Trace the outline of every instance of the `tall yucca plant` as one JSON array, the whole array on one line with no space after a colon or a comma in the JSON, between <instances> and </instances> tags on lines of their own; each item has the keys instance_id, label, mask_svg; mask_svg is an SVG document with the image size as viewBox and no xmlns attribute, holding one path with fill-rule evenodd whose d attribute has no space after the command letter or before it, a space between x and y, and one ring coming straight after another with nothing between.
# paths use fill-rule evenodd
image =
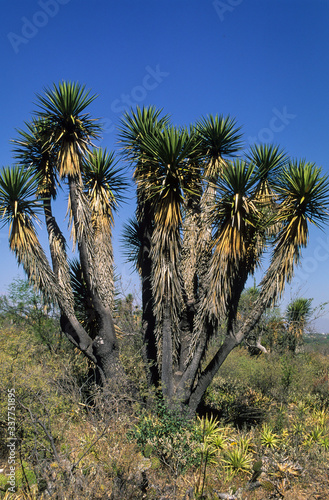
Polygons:
<instances>
[{"instance_id":1,"label":"tall yucca plant","mask_svg":"<svg viewBox=\"0 0 329 500\"><path fill-rule=\"evenodd\" d=\"M256 261L252 258L256 253L250 248L255 244L254 235L260 226L262 217L259 204L255 199L255 191L258 177L255 173L255 167L252 163L248 164L243 161L228 162L226 168L218 182L218 197L214 209L214 220L215 232L213 242L214 248L209 271L209 279L211 294L211 302L217 312L217 316L223 317L226 313L228 305L231 301L236 284L236 278L243 279L241 273L247 277L249 273L253 272L258 263L258 258ZM245 269L240 269L242 261Z\"/></svg>"},{"instance_id":2,"label":"tall yucca plant","mask_svg":"<svg viewBox=\"0 0 329 500\"><path fill-rule=\"evenodd\" d=\"M126 229L127 236L126 243L133 243L132 254L137 258L136 265L142 279L142 318L144 345L144 356L148 369L148 377L151 384L158 384L160 377L157 363L158 353L154 332L155 328L154 302L152 288L152 271L151 244L154 226L154 204L152 204L146 183L141 183L140 172L144 172L145 168L152 169L153 165L150 161L149 154L142 144L146 137L157 137L168 121L168 116L161 117L161 111L152 106L136 109L125 113L119 127L119 140L123 148L123 156L130 163L134 170L134 177L137 184L137 200L136 219Z\"/></svg>"},{"instance_id":3,"label":"tall yucca plant","mask_svg":"<svg viewBox=\"0 0 329 500\"><path fill-rule=\"evenodd\" d=\"M118 348L110 306L105 298L106 294L102 287L101 278L102 274L101 263L95 259L95 233L92 221L92 205L85 191L82 176L83 161L87 156L92 146L93 140L99 138L100 126L98 121L92 118L86 110L96 97L78 83L63 82L50 88L46 88L43 94L37 96L37 103L38 107L37 116L45 120L49 137L47 146L51 149L56 149L57 153L56 164L60 178L67 178L69 187L69 212L72 223L72 234L74 242L78 247L82 274L93 306L98 326L98 337L92 342L73 314L63 311L62 326L69 336L71 330L79 332L79 338L83 339L83 345L87 345L88 352L96 363L104 379L115 371L121 372L118 359Z\"/></svg>"},{"instance_id":4,"label":"tall yucca plant","mask_svg":"<svg viewBox=\"0 0 329 500\"><path fill-rule=\"evenodd\" d=\"M254 271L259 262L259 257L264 249L264 242L257 241L256 235L260 233L262 225L262 215L260 203L256 201L255 194L259 180L255 170L255 165L241 160L237 160L233 162L228 161L225 168L217 182L217 196L213 207L211 220L214 228L214 234L211 241L213 250L209 258L207 272L205 276L205 290L202 297L202 307L199 308L194 331L193 341L190 347L190 359L195 356L196 347L200 344L200 339L203 335L204 350L198 354L203 357L212 334L216 334L216 328L207 328L209 320L215 324L227 318L227 329L232 328L236 315L239 299L249 275Z\"/></svg>"},{"instance_id":5,"label":"tall yucca plant","mask_svg":"<svg viewBox=\"0 0 329 500\"><path fill-rule=\"evenodd\" d=\"M234 157L242 147L240 129L237 125L235 120L229 116L225 117L222 115L210 115L200 119L196 125L196 132L200 140L200 149L203 159L203 167L204 187L202 196L200 202L200 215L198 233L199 248L198 251L199 256L198 269L201 296L205 293L207 288L206 277L209 266L209 262L211 257L212 235L211 213L215 204L216 194L216 182L223 172L227 164L227 160Z\"/></svg>"},{"instance_id":6,"label":"tall yucca plant","mask_svg":"<svg viewBox=\"0 0 329 500\"><path fill-rule=\"evenodd\" d=\"M112 264L111 229L115 202L112 195L119 182L111 156L94 150L92 156L97 158L93 164L89 153L94 139L98 137L100 127L97 121L91 118L86 109L95 98L78 83L63 82L45 90L43 94L37 96L38 109L36 116L24 131L19 131L19 138L15 140L15 153L21 164L19 168L4 170L1 180L2 192L0 208L4 221L10 225L10 245L29 277L40 290L59 306L61 313L61 328L71 342L83 352L96 366L103 382L112 377L125 377L118 356L118 345L109 302L114 278L105 266ZM73 223L73 235L78 246L80 259L79 272L70 276L65 247L65 241L52 212L52 201L56 195L57 182L68 181L70 217ZM38 241L35 228L35 208L43 207L45 215L53 270L51 270L46 257ZM89 313L93 315L93 326L90 330L90 322L79 321L74 303L74 291L71 286L77 283L78 277L83 284ZM111 257L102 268L101 250ZM97 248L103 237L105 244ZM40 200L30 200L34 195ZM84 177L82 170L85 165Z\"/></svg>"},{"instance_id":7,"label":"tall yucca plant","mask_svg":"<svg viewBox=\"0 0 329 500\"><path fill-rule=\"evenodd\" d=\"M307 243L309 223L320 226L328 220L329 190L329 182L327 176L322 175L321 169L310 163L298 161L289 163L284 169L276 186L276 191L281 201L277 215L277 221L282 225L276 239L270 266L260 285L260 292L252 310L238 332L227 332L223 343L208 364L200 374L188 397L190 408L195 409L200 401L202 396L223 362L235 346L248 336L259 320L263 312L280 297L284 289L285 282L291 280L295 265L299 262L301 250ZM197 368L198 360L202 358L203 346L207 340L202 336L194 356L181 381L186 386L192 374Z\"/></svg>"},{"instance_id":8,"label":"tall yucca plant","mask_svg":"<svg viewBox=\"0 0 329 500\"><path fill-rule=\"evenodd\" d=\"M174 127L166 127L157 137L148 136L143 141L143 148L149 158L149 162L139 166L138 181L139 185L148 192L154 213L154 230L152 236L151 256L153 265L152 274L153 293L158 335L158 342L162 344L162 380L167 396L172 394L172 378L173 360L177 355L177 349L179 342L179 312L182 305L182 283L179 264L180 260L181 238L182 208L185 193L189 191L189 186L185 182L187 174L192 168L188 158L195 153L196 144L195 139L191 137L187 130L179 130Z\"/></svg>"}]
</instances>

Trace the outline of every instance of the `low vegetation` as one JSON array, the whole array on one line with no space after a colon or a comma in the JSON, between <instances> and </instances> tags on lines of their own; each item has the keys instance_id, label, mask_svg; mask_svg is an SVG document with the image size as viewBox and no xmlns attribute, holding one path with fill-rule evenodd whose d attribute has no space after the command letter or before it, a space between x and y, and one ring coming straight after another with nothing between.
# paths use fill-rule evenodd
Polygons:
<instances>
[{"instance_id":1,"label":"low vegetation","mask_svg":"<svg viewBox=\"0 0 329 500\"><path fill-rule=\"evenodd\" d=\"M170 410L159 393L148 391L143 369L141 334L132 333L139 319L139 310L133 306L132 296L117 301L116 327L119 333L122 361L134 385L134 392L114 383L101 391L95 383L94 370L85 357L78 354L65 337L61 337L56 313L43 310L35 299L24 309L28 316L12 310L8 301L2 300L0 338L1 343L0 362L2 367L0 427L1 437L0 490L2 499L164 499L203 498L259 499L282 498L289 499L324 498L323 493L329 490L327 466L329 455L329 389L328 378L329 358L318 351L315 336L307 342L304 352L294 353L288 348L252 356L246 346L239 347L227 358L220 373L209 388L195 418L191 418L176 409ZM16 493L8 491L8 459L7 392L15 387L16 477ZM17 288L25 298L30 296L19 281L12 290L11 297L15 301ZM322 336L321 342L329 347L329 338ZM38 332L43 324L43 338Z\"/></svg>"}]
</instances>

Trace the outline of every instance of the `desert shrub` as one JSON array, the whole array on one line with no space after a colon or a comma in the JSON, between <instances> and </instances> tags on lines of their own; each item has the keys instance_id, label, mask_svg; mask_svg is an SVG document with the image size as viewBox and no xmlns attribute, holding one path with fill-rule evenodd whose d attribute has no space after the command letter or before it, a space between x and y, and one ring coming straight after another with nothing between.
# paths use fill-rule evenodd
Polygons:
<instances>
[{"instance_id":1,"label":"desert shrub","mask_svg":"<svg viewBox=\"0 0 329 500\"><path fill-rule=\"evenodd\" d=\"M177 475L189 467L198 465L200 461L200 434L197 428L191 420L182 411L168 408L164 401L158 400L152 413L148 411L143 411L139 418L137 423L129 434L131 438L135 439L146 458L155 455Z\"/></svg>"},{"instance_id":2,"label":"desert shrub","mask_svg":"<svg viewBox=\"0 0 329 500\"><path fill-rule=\"evenodd\" d=\"M218 376L205 395L204 402L206 409L214 412L227 423L232 423L238 427L248 426L249 427L263 421L267 409L271 401L269 397L263 395L261 391L256 391L246 384L246 383L232 377L225 378Z\"/></svg>"}]
</instances>

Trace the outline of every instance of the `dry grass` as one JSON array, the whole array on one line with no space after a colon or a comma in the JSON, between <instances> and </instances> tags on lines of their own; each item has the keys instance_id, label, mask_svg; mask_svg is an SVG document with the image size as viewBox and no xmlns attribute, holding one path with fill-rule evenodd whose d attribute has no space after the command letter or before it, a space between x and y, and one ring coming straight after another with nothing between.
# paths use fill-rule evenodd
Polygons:
<instances>
[{"instance_id":1,"label":"dry grass","mask_svg":"<svg viewBox=\"0 0 329 500\"><path fill-rule=\"evenodd\" d=\"M169 413L143 409L135 394L127 386L109 385L102 394L83 378L87 368L82 358L76 357L65 343L56 353L50 351L24 331L13 328L3 328L0 333L2 348L0 355L0 362L3 369L0 387L3 396L15 384L17 399L16 411L17 453L17 493L6 493L6 475L0 474L1 499L49 500L106 499L117 500L206 498L215 500L221 492L241 500L260 500L280 498L295 500L329 498L329 416L326 405L326 393L322 387L320 395L316 391L328 364L327 358L316 355L314 359L308 358L308 367L304 358L293 362L299 367L288 388L282 382L288 369L280 360L270 360L271 366L266 375L270 381L270 388L266 394L264 382L258 379L265 365L265 359L252 360L242 351L236 351L207 396L214 409L226 408L226 421L220 423L215 439L205 441L200 430L201 421L188 424ZM235 415L242 403L244 415L256 408L261 409L267 432L275 434L275 441L271 440L271 434L267 434L268 443L262 434L264 427L260 424L238 429L227 418L228 414ZM0 411L1 443L6 441L6 398L2 397ZM6 473L8 464L6 447L2 446L0 466ZM302 398L298 378L302 372L307 389ZM236 373L239 379L233 379L230 363L235 364L239 361ZM137 427L142 438L138 440L132 437Z\"/></svg>"}]
</instances>

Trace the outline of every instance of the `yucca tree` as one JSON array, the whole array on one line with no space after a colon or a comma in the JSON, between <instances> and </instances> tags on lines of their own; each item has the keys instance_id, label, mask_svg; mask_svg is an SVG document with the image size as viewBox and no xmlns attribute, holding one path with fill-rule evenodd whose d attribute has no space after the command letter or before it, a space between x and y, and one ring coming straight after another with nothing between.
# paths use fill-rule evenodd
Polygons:
<instances>
[{"instance_id":1,"label":"yucca tree","mask_svg":"<svg viewBox=\"0 0 329 500\"><path fill-rule=\"evenodd\" d=\"M63 82L45 89L43 95L37 95L37 104L39 109L36 114L46 122L48 130L48 142L49 148L55 147L57 151L57 167L60 178L67 178L69 185L69 207L73 225L72 229L75 241L77 241L83 270L91 294L94 287L92 283L96 281L95 272L92 260L90 242L92 233L90 223L90 214L88 210L88 204L84 195L81 174L83 160L92 144L92 140L98 138L100 127L97 122L88 115L85 111L87 107L97 96L90 96L88 91L77 83Z\"/></svg>"},{"instance_id":2,"label":"yucca tree","mask_svg":"<svg viewBox=\"0 0 329 500\"><path fill-rule=\"evenodd\" d=\"M309 190L306 179L308 167L302 163L294 168L283 150L271 145L252 146L245 160L234 159L241 146L241 135L234 119L216 116L201 120L188 132L169 127L167 122L158 127L160 115L153 109L144 109L125 115L121 135L126 141L126 155L133 159L138 197L137 221L133 222L127 232L128 239L134 246L133 254L138 260L137 268L142 268L145 255L141 250L143 237L141 227L148 219L150 230L148 242L149 278L154 287L148 289L154 318L154 329L148 331L157 356L155 361L162 375L163 392L169 401L179 401L195 410L213 377L228 354L252 332L263 311L279 298L305 243L302 237L304 224L300 222L301 241L288 242L291 238L291 228L287 222L292 218L295 228L292 193L295 184L295 194ZM238 304L248 279L260 265L262 255L270 246L274 246L272 263L261 284L256 307L238 331L236 321ZM311 171L316 180L308 204L315 214L307 223L326 218L326 199L321 195L328 192L327 181L312 164ZM217 333L219 323L226 322L226 333L223 345L202 371L209 341ZM292 177L297 168L298 173L289 185L288 179ZM304 176L304 189L297 179ZM185 351L189 345L189 356Z\"/></svg>"},{"instance_id":3,"label":"yucca tree","mask_svg":"<svg viewBox=\"0 0 329 500\"><path fill-rule=\"evenodd\" d=\"M296 352L298 345L301 345L303 336L307 323L310 319L312 314L312 299L302 298L304 297L299 297L290 302L287 307L286 311L286 315L288 334L288 346L291 351Z\"/></svg>"},{"instance_id":4,"label":"yucca tree","mask_svg":"<svg viewBox=\"0 0 329 500\"><path fill-rule=\"evenodd\" d=\"M200 140L200 148L203 160L203 191L200 202L199 232L198 237L200 248L198 251L199 256L198 265L198 272L201 279L200 288L206 280L200 276L204 276L208 269L212 243L212 224L211 213L215 204L216 194L216 183L221 176L227 165L227 160L234 158L240 150L242 146L240 130L235 119L229 116L217 115L210 115L200 119L196 125L196 132Z\"/></svg>"},{"instance_id":5,"label":"yucca tree","mask_svg":"<svg viewBox=\"0 0 329 500\"><path fill-rule=\"evenodd\" d=\"M177 360L181 341L180 336L180 313L183 308L183 300L182 279L180 265L182 214L184 198L191 188L186 179L191 175L192 163L187 160L195 153L197 143L187 130L180 130L172 126L164 128L156 137L147 136L143 141L143 148L149 158L149 162L139 166L138 182L143 189L150 194L151 205L154 213L154 226L151 242L152 276L152 283L158 347L158 353L161 353L161 369L164 394L171 397L173 393L173 371L174 365Z\"/></svg>"},{"instance_id":6,"label":"yucca tree","mask_svg":"<svg viewBox=\"0 0 329 500\"><path fill-rule=\"evenodd\" d=\"M211 213L211 219L214 229L211 242L212 252L208 258L208 268L204 278L204 291L200 299L199 306L194 326L189 359L190 363L183 376L184 386L191 391L200 375L199 368L205 357L210 339L217 333L219 322L226 321L227 339L234 333L238 304L248 278L254 271L259 264L260 257L265 248L266 239L264 235L266 223L263 212L264 206L256 196L260 179L254 164L239 160L225 162L225 167L216 183L217 194Z\"/></svg>"},{"instance_id":7,"label":"yucca tree","mask_svg":"<svg viewBox=\"0 0 329 500\"><path fill-rule=\"evenodd\" d=\"M266 308L274 304L282 295L286 283L292 280L294 268L300 261L302 247L306 246L308 238L310 223L321 227L328 219L329 193L329 182L327 176L321 174L321 169L312 164L302 161L290 161L283 170L277 180L276 191L278 198L278 208L273 222L280 224L280 229L275 238L271 262L267 271L259 286L260 292L252 310L241 328L236 332L228 332L223 344L201 374L189 398L189 408L196 409L204 392L221 365L233 348L246 339L261 317Z\"/></svg>"},{"instance_id":8,"label":"yucca tree","mask_svg":"<svg viewBox=\"0 0 329 500\"><path fill-rule=\"evenodd\" d=\"M234 327L238 304L247 280L260 264L260 260L278 226L276 218L277 198L275 188L278 177L286 164L287 158L284 151L273 145L255 145L250 148L250 152L245 161L238 160L229 164L218 183L218 199L215 209L215 224L217 228L214 238L214 252L210 269L211 281L210 289L214 290L212 302L216 301L216 297L220 297L222 305L222 314L227 315L227 330L231 331Z\"/></svg>"},{"instance_id":9,"label":"yucca tree","mask_svg":"<svg viewBox=\"0 0 329 500\"><path fill-rule=\"evenodd\" d=\"M198 261L204 259L205 272L199 274L199 279L203 280L203 291L196 316L189 356L190 364L183 376L185 387L193 388L199 375L198 366L202 363L207 352L207 346L211 337L217 333L219 322L226 321L227 339L228 344L234 331L239 301L248 279L259 265L262 254L266 250L271 228L273 224L273 213L274 195L270 190L277 171L277 166L282 155L277 148L254 147L252 151L260 157L253 159L216 162L221 167L210 188L215 192L210 213L206 206L203 207L204 217L206 212L214 234L208 232L210 250L206 258L204 250ZM229 152L237 152L235 140ZM268 190L269 195L264 195L264 185Z\"/></svg>"},{"instance_id":10,"label":"yucca tree","mask_svg":"<svg viewBox=\"0 0 329 500\"><path fill-rule=\"evenodd\" d=\"M142 279L142 331L149 384L160 388L169 405L188 406L191 411L195 411L211 381L230 352L244 340L250 341L252 332L266 309L274 305L282 295L286 282L291 280L302 250L307 244L310 224L322 225L327 222L329 182L316 165L302 161L292 161L277 145L252 146L243 159L237 158L241 145L241 135L234 118L219 116L204 118L188 129L171 126L169 118L153 107L128 111L122 119L118 133L124 157L133 167L137 193L136 219L132 219L124 232L132 248L130 254ZM34 284L60 308L62 329L70 340L97 366L103 381L125 377L118 357L118 346L112 316L113 290L113 262L112 237L113 215L125 184L112 154L94 147L92 143L98 136L100 125L85 111L94 98L79 84L64 82L38 95L38 114L15 141L15 154L21 166L3 169L0 178L0 214L9 227L10 247ZM68 264L65 240L53 216L52 205L59 184L69 188L69 210L73 239L78 248L79 259ZM238 305L248 279L260 265L262 255L270 250L271 261L258 288L254 306L242 321L237 321ZM45 216L52 262L51 267L37 237L36 224L42 210ZM208 350L209 341L219 333L219 324L224 332L223 341L214 355Z\"/></svg>"},{"instance_id":11,"label":"yucca tree","mask_svg":"<svg viewBox=\"0 0 329 500\"><path fill-rule=\"evenodd\" d=\"M113 289L113 255L111 237L111 230L113 223L113 212L120 198L120 193L126 184L116 168L113 155L101 150L93 149L92 141L98 137L101 126L85 111L95 98L79 83L63 82L46 89L43 94L37 96L38 110L31 123L26 124L26 129L19 132L19 138L15 140L15 155L21 166L13 170L4 170L1 179L3 187L3 198L1 202L1 210L5 221L12 225L11 247L33 283L51 300L57 303L61 312L61 327L71 342L79 348L95 364L102 381L124 374L118 356L118 345L112 317ZM78 246L79 260L70 271L66 253L66 242L52 213L52 201L56 198L57 186L69 186L69 210L74 245ZM26 211L29 206L43 208L47 228L52 264L51 268L39 243L33 221L34 213ZM84 315L76 306L78 280L84 289ZM13 215L8 216L8 206L15 207ZM28 192L30 206L25 204ZM24 207L25 213L21 212L17 207ZM33 194L38 201L31 199Z\"/></svg>"},{"instance_id":12,"label":"yucca tree","mask_svg":"<svg viewBox=\"0 0 329 500\"><path fill-rule=\"evenodd\" d=\"M140 169L153 168L152 160L143 145L143 140L147 137L157 137L168 122L168 116L161 117L161 111L152 106L135 109L137 111L126 112L121 120L119 128L119 140L124 158L134 167L134 176L137 186L137 201L136 218L131 220L125 230L125 238L130 245L132 257L127 258L134 263L141 277L142 287L142 322L144 353L144 357L147 365L148 377L150 384L157 385L160 379L160 373L158 367L158 353L155 334L156 322L154 310L154 301L152 289L152 267L151 244L154 227L154 207L147 189L148 185L140 180Z\"/></svg>"},{"instance_id":13,"label":"yucca tree","mask_svg":"<svg viewBox=\"0 0 329 500\"><path fill-rule=\"evenodd\" d=\"M209 281L211 293L210 302L217 316L223 317L228 314L229 324L232 324L238 302L248 276L254 271L258 263L258 256L263 248L256 249L255 234L260 232L263 216L260 204L255 195L259 178L252 163L248 164L240 159L228 164L217 184L218 194L217 200L214 206L214 224L216 228L213 239L214 251L211 259L209 273Z\"/></svg>"},{"instance_id":14,"label":"yucca tree","mask_svg":"<svg viewBox=\"0 0 329 500\"><path fill-rule=\"evenodd\" d=\"M69 186L69 211L72 222L73 241L77 243L82 272L93 307L92 313L96 315L99 328L98 334L93 341L93 345L98 364L103 367L103 371L111 373L118 362L118 346L111 311L111 299L107 300L104 285L102 263L96 260L95 234L92 216L94 198L90 201L84 189L82 176L83 162L87 158L94 139L99 138L100 124L86 112L86 108L91 104L96 97L79 84L70 82L63 82L50 88L46 88L43 94L37 96L38 116L47 122L49 134L49 146L57 148L57 167L60 178L66 178ZM96 182L94 191L99 197L101 192L100 184ZM103 219L103 227L105 219L112 218L108 211ZM107 280L107 285L111 280L111 276ZM113 292L109 290L110 298Z\"/></svg>"}]
</instances>

